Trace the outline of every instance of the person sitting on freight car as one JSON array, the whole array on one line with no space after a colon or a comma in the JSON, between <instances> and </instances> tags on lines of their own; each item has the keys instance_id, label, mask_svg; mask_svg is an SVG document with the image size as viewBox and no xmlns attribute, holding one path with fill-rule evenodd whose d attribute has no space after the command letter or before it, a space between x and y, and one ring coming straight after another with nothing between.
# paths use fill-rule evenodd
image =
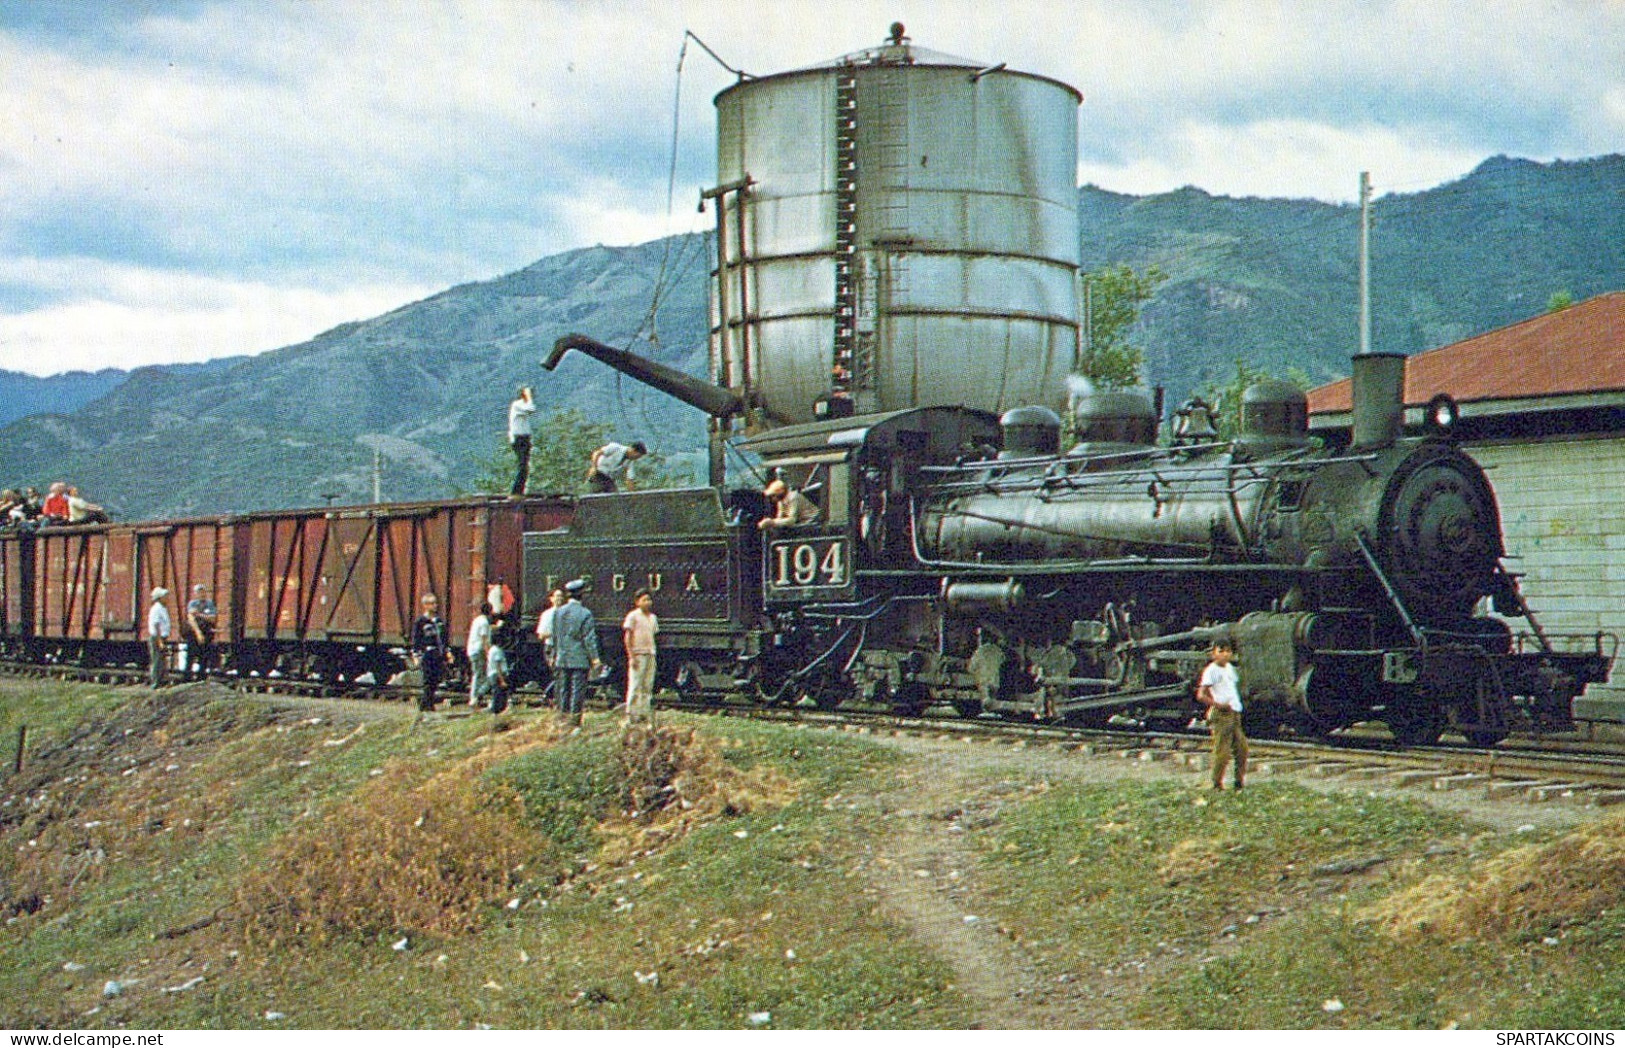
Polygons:
<instances>
[{"instance_id":1,"label":"person sitting on freight car","mask_svg":"<svg viewBox=\"0 0 1625 1048\"><path fill-rule=\"evenodd\" d=\"M623 479L630 491L634 474L632 464L648 454L646 444L638 440L627 446L612 441L592 453L587 479L589 489L595 493L614 493L617 489L617 477Z\"/></svg>"},{"instance_id":2,"label":"person sitting on freight car","mask_svg":"<svg viewBox=\"0 0 1625 1048\"><path fill-rule=\"evenodd\" d=\"M69 510L68 521L71 524L109 523L111 519L103 507L89 502L81 497L76 487L70 485L66 490L66 498Z\"/></svg>"},{"instance_id":3,"label":"person sitting on freight car","mask_svg":"<svg viewBox=\"0 0 1625 1048\"><path fill-rule=\"evenodd\" d=\"M40 526L42 511L42 499L37 489L33 487L27 487L22 494L17 496L16 502L11 506L3 523L21 530L30 531Z\"/></svg>"},{"instance_id":4,"label":"person sitting on freight car","mask_svg":"<svg viewBox=\"0 0 1625 1048\"><path fill-rule=\"evenodd\" d=\"M763 530L801 527L818 522L819 510L801 491L789 487L783 480L775 479L764 488L763 495L775 506L775 514L759 521L758 528Z\"/></svg>"},{"instance_id":5,"label":"person sitting on freight car","mask_svg":"<svg viewBox=\"0 0 1625 1048\"><path fill-rule=\"evenodd\" d=\"M40 521L42 526L60 525L68 523L70 511L67 494L68 485L61 480L50 484L48 496L43 500Z\"/></svg>"},{"instance_id":6,"label":"person sitting on freight car","mask_svg":"<svg viewBox=\"0 0 1625 1048\"><path fill-rule=\"evenodd\" d=\"M23 519L22 512L22 495L14 489L5 489L0 495L0 526L13 526L20 523Z\"/></svg>"},{"instance_id":7,"label":"person sitting on freight car","mask_svg":"<svg viewBox=\"0 0 1625 1048\"><path fill-rule=\"evenodd\" d=\"M215 638L218 616L218 610L214 601L208 597L208 587L199 582L193 586L191 599L185 609L185 632L190 649L187 660L187 670L195 670L195 679L205 679L214 671L216 655Z\"/></svg>"}]
</instances>

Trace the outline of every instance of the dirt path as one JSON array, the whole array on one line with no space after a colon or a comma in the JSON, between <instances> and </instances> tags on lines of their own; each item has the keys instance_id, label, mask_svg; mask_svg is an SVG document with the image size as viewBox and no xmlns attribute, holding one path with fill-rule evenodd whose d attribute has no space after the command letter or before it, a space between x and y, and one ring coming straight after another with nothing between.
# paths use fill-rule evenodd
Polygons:
<instances>
[{"instance_id":1,"label":"dirt path","mask_svg":"<svg viewBox=\"0 0 1625 1048\"><path fill-rule=\"evenodd\" d=\"M875 809L884 828L861 867L882 907L955 971L956 985L977 1007L979 1027L990 1029L1071 1029L1121 1026L1111 980L1094 979L1087 985L1066 972L1054 971L996 921L987 889L976 876L977 856L965 841L965 831L996 825L1004 808L1057 779L1109 779L1132 770L1055 753L901 737L881 740L922 758L912 771L903 774L885 791L851 803Z\"/></svg>"},{"instance_id":2,"label":"dirt path","mask_svg":"<svg viewBox=\"0 0 1625 1048\"><path fill-rule=\"evenodd\" d=\"M840 802L875 814L880 827L859 867L874 900L955 971L957 987L976 1005L980 1027L994 1029L1123 1028L1132 1022L1123 1009L1148 969L1103 976L1098 969L1084 978L1055 966L1068 963L1028 948L995 920L988 889L977 878L977 855L965 840L965 831L995 825L1005 807L1016 804L1047 783L1182 778L1198 788L1204 777L1168 762L1133 761L1106 755L1086 756L1048 749L900 735L876 739L917 759L880 792ZM1302 778L1294 781L1309 789L1401 796L1451 811L1503 832L1573 825L1597 813L1571 804L1490 801L1474 792L1403 789L1350 780ZM1147 966L1158 967L1168 959L1151 957Z\"/></svg>"}]
</instances>

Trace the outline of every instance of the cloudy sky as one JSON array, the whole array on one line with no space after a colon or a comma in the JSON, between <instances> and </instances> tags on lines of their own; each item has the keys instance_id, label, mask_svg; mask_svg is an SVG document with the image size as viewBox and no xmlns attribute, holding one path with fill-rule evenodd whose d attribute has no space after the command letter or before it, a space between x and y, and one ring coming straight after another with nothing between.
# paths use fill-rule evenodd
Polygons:
<instances>
[{"instance_id":1,"label":"cloudy sky","mask_svg":"<svg viewBox=\"0 0 1625 1048\"><path fill-rule=\"evenodd\" d=\"M1620 0L885 0L575 0L0 0L0 368L38 374L259 352L305 339L340 322L369 317L458 283L492 278L574 246L637 243L706 222L695 211L698 190L714 180L713 98L733 77L691 45L676 76L686 28L732 65L758 75L808 65L881 42L891 21L903 20L917 45L1062 79L1081 89L1079 181L1140 195L1192 184L1217 194L1352 199L1360 170L1371 170L1377 193L1418 191L1461 176L1489 155L1576 159L1625 150L1625 3ZM675 202L667 207L675 98L679 98Z\"/></svg>"}]
</instances>

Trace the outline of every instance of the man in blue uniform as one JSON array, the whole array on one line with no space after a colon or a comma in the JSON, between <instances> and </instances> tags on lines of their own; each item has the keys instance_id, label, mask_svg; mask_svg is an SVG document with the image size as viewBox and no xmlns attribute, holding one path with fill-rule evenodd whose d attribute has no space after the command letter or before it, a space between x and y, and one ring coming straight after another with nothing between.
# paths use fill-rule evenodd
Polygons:
<instances>
[{"instance_id":1,"label":"man in blue uniform","mask_svg":"<svg viewBox=\"0 0 1625 1048\"><path fill-rule=\"evenodd\" d=\"M578 726L581 722L589 672L602 665L595 617L579 600L586 587L584 580L578 579L565 584L567 602L555 611L552 622L551 656L555 671L556 689L560 712Z\"/></svg>"}]
</instances>

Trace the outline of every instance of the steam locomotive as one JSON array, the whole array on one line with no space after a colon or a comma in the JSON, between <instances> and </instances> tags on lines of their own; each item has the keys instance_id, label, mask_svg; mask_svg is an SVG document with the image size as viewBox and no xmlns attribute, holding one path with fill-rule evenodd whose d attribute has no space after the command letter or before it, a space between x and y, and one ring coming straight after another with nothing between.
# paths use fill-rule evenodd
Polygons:
<instances>
[{"instance_id":1,"label":"steam locomotive","mask_svg":"<svg viewBox=\"0 0 1625 1048\"><path fill-rule=\"evenodd\" d=\"M1540 629L1504 566L1499 509L1483 470L1442 433L1401 438L1403 356L1355 357L1356 424L1347 447L1317 447L1307 436L1305 395L1279 382L1246 391L1240 439L1218 440L1205 404L1182 410L1171 446L1158 447L1150 398L1132 391L1095 394L1080 401L1075 446L1060 450L1061 420L1047 407L1016 408L999 417L970 407L925 407L782 427L743 441L768 471L806 494L820 510L815 524L763 532L755 526L766 508L748 491L724 501L719 488L581 497L570 525L525 536L526 591L534 594L583 571L594 578L599 613L614 614L630 589L652 587L662 616L664 659L679 689L704 695L744 684L763 700L872 701L912 714L941 701L962 713L1087 722L1188 720L1194 710L1191 683L1217 637L1235 643L1249 727L1323 734L1362 721L1381 720L1407 745L1436 741L1447 728L1485 746L1514 731L1572 728L1571 700L1586 684L1606 678L1612 655L1601 636L1555 636ZM574 335L550 359L576 348L648 381L653 364ZM673 395L717 407L715 387L668 373L657 379ZM1516 635L1505 619L1528 623Z\"/></svg>"}]
</instances>

